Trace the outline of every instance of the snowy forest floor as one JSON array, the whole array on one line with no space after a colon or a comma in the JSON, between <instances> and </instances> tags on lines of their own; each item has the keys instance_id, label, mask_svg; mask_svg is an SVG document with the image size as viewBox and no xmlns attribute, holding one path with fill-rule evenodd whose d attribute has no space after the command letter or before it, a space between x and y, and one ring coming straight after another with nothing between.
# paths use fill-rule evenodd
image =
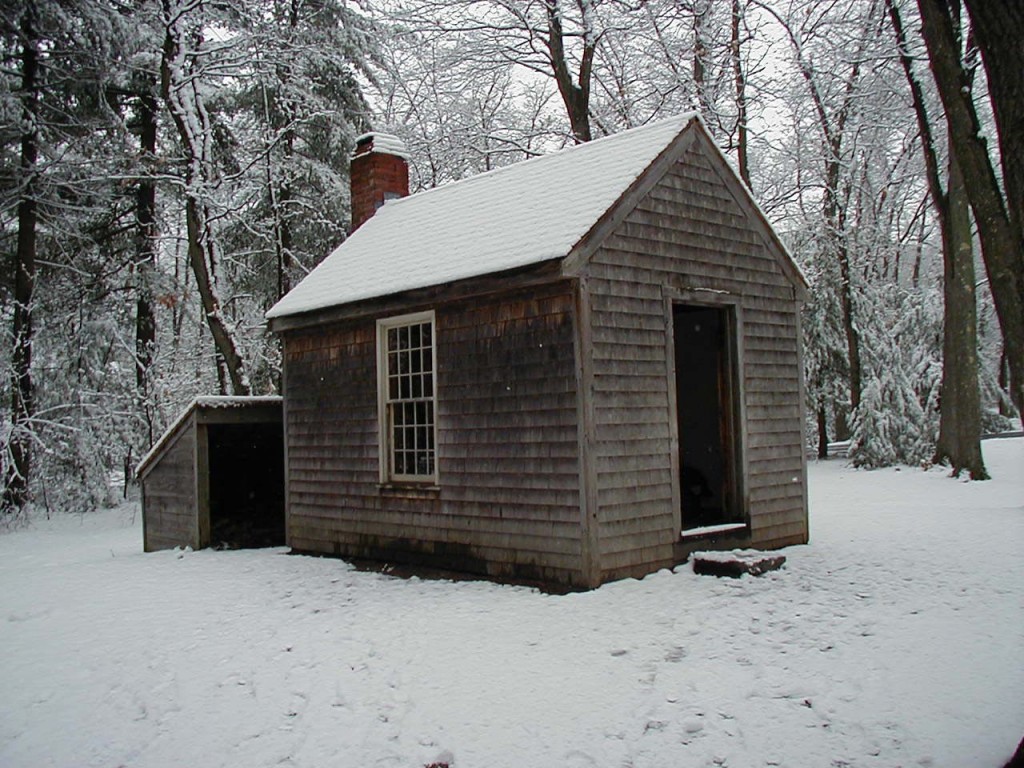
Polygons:
<instances>
[{"instance_id":1,"label":"snowy forest floor","mask_svg":"<svg viewBox=\"0 0 1024 768\"><path fill-rule=\"evenodd\" d=\"M6 768L149 766L388 766L417 768L438 761L462 768L613 766L933 766L998 768L1011 754L1024 731L1024 439L985 442L992 482L953 481L943 470L854 471L838 460L810 465L812 545L788 549L785 569L759 578L724 580L694 575L689 565L563 597L481 582L406 580L357 570L338 560L285 555L283 550L142 553L138 505L46 521L0 536L0 764Z\"/></svg>"}]
</instances>

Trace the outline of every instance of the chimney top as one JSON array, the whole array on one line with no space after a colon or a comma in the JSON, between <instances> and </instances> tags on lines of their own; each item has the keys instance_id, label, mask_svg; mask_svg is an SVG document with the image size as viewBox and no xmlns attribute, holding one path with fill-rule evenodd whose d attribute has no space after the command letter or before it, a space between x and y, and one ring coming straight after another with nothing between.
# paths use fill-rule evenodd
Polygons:
<instances>
[{"instance_id":1,"label":"chimney top","mask_svg":"<svg viewBox=\"0 0 1024 768\"><path fill-rule=\"evenodd\" d=\"M409 192L408 151L400 138L391 134L371 132L357 138L350 169L352 220L351 233L371 217L386 201L407 196Z\"/></svg>"},{"instance_id":2,"label":"chimney top","mask_svg":"<svg viewBox=\"0 0 1024 768\"><path fill-rule=\"evenodd\" d=\"M409 160L409 153L403 141L397 135L379 132L370 132L357 137L353 158L369 153L376 152L398 156L406 160Z\"/></svg>"}]
</instances>

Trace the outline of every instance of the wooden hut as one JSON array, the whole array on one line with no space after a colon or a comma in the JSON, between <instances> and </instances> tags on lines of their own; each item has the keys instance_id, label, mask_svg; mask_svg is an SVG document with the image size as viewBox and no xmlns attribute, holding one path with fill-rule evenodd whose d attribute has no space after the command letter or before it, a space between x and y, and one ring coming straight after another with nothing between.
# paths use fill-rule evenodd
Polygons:
<instances>
[{"instance_id":1,"label":"wooden hut","mask_svg":"<svg viewBox=\"0 0 1024 768\"><path fill-rule=\"evenodd\" d=\"M680 563L694 548L779 547L808 541L799 309L807 287L801 273L698 117L686 114L401 199L401 148L394 137L370 134L359 141L351 175L371 186L353 188L353 206L372 214L338 249L268 313L271 329L283 337L288 544L296 550L413 563L582 588Z\"/></svg>"},{"instance_id":2,"label":"wooden hut","mask_svg":"<svg viewBox=\"0 0 1024 768\"><path fill-rule=\"evenodd\" d=\"M280 397L203 397L197 398L167 430L135 470L142 489L142 505L145 552L187 546L196 549L212 546L252 547L284 545L284 479L282 407Z\"/></svg>"}]
</instances>

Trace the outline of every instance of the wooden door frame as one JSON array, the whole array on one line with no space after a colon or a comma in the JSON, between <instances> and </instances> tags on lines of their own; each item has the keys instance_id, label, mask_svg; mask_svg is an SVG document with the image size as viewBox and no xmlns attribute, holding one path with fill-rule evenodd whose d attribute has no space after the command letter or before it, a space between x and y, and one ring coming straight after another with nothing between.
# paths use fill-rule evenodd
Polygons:
<instances>
[{"instance_id":1,"label":"wooden door frame","mask_svg":"<svg viewBox=\"0 0 1024 768\"><path fill-rule=\"evenodd\" d=\"M724 291L705 289L677 288L665 285L663 294L666 328L666 351L669 403L669 419L673 508L673 524L678 536L682 537L683 526L682 511L681 466L676 373L674 306L682 305L724 310L725 326L726 361L731 382L731 413L733 438L730 459L732 470L731 494L736 508L736 517L750 532L750 509L748 493L747 431L744 378L744 326L743 309L740 296Z\"/></svg>"}]
</instances>

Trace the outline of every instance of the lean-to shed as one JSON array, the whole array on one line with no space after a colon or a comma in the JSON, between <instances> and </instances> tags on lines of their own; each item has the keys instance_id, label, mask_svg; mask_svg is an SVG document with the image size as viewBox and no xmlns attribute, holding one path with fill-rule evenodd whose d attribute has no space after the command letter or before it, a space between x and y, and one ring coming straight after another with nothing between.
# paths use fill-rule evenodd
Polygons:
<instances>
[{"instance_id":1,"label":"lean-to shed","mask_svg":"<svg viewBox=\"0 0 1024 768\"><path fill-rule=\"evenodd\" d=\"M145 552L187 546L197 549L210 546L250 547L284 545L284 478L282 408L281 397L200 397L193 401L140 462L136 471L142 490L142 508Z\"/></svg>"},{"instance_id":2,"label":"lean-to shed","mask_svg":"<svg viewBox=\"0 0 1024 768\"><path fill-rule=\"evenodd\" d=\"M404 186L402 149L395 138L372 133L359 141L352 172L356 231L268 314L271 328L283 338L288 545L297 550L429 565L583 588L679 563L695 547L779 547L808 541L799 312L806 285L797 267L697 116L685 114L398 200Z\"/></svg>"}]
</instances>

